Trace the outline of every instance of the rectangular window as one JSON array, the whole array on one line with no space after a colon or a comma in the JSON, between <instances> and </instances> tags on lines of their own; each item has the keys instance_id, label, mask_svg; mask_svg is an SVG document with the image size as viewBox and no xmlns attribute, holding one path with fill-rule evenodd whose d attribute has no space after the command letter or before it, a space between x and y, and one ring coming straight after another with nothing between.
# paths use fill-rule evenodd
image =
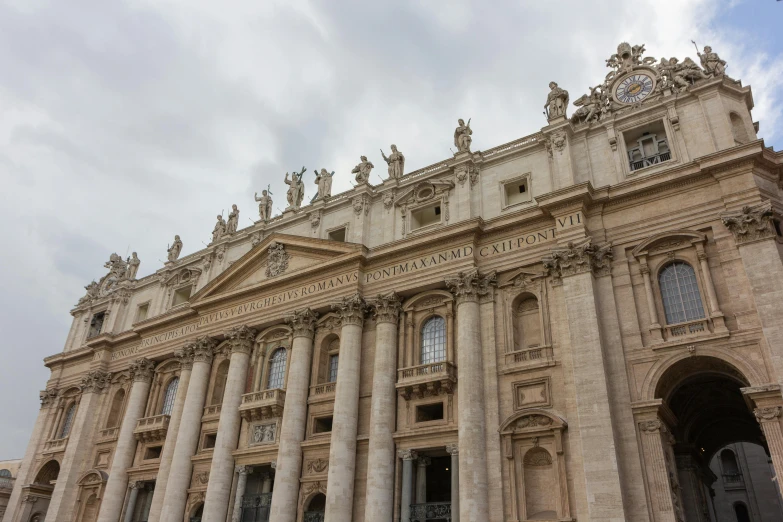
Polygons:
<instances>
[{"instance_id":1,"label":"rectangular window","mask_svg":"<svg viewBox=\"0 0 783 522\"><path fill-rule=\"evenodd\" d=\"M188 286L175 290L173 299L172 306L176 306L180 304L184 303L188 301L191 295L192 290L192 286L188 285Z\"/></svg>"},{"instance_id":2,"label":"rectangular window","mask_svg":"<svg viewBox=\"0 0 783 522\"><path fill-rule=\"evenodd\" d=\"M411 211L411 230L415 230L424 227L441 223L442 222L441 211L441 204L429 206Z\"/></svg>"},{"instance_id":3,"label":"rectangular window","mask_svg":"<svg viewBox=\"0 0 783 522\"><path fill-rule=\"evenodd\" d=\"M630 171L634 171L671 160L671 151L669 147L665 128L662 120L635 129L623 132L623 136L628 157Z\"/></svg>"},{"instance_id":4,"label":"rectangular window","mask_svg":"<svg viewBox=\"0 0 783 522\"><path fill-rule=\"evenodd\" d=\"M329 369L328 382L336 382L338 369L339 355L335 354L329 357Z\"/></svg>"},{"instance_id":5,"label":"rectangular window","mask_svg":"<svg viewBox=\"0 0 783 522\"><path fill-rule=\"evenodd\" d=\"M91 320L88 334L88 338L90 338L99 335L102 331L102 329L106 314L105 312L100 312L95 314L94 314Z\"/></svg>"},{"instance_id":6,"label":"rectangular window","mask_svg":"<svg viewBox=\"0 0 783 522\"><path fill-rule=\"evenodd\" d=\"M416 407L416 422L425 422L444 419L444 409L443 402L439 402L437 403L422 405Z\"/></svg>"},{"instance_id":7,"label":"rectangular window","mask_svg":"<svg viewBox=\"0 0 783 522\"><path fill-rule=\"evenodd\" d=\"M531 201L531 197L528 188L528 183L527 179L523 179L506 183L504 186L505 206L510 206Z\"/></svg>"},{"instance_id":8,"label":"rectangular window","mask_svg":"<svg viewBox=\"0 0 783 522\"><path fill-rule=\"evenodd\" d=\"M329 416L327 417L314 418L313 434L328 433L332 431L333 416Z\"/></svg>"},{"instance_id":9,"label":"rectangular window","mask_svg":"<svg viewBox=\"0 0 783 522\"><path fill-rule=\"evenodd\" d=\"M204 437L202 447L203 450L210 449L214 448L216 443L216 434L214 433L212 434L206 434Z\"/></svg>"},{"instance_id":10,"label":"rectangular window","mask_svg":"<svg viewBox=\"0 0 783 522\"><path fill-rule=\"evenodd\" d=\"M333 241L344 242L346 241L346 229L347 228L343 227L338 229L330 231L328 234L328 239Z\"/></svg>"},{"instance_id":11,"label":"rectangular window","mask_svg":"<svg viewBox=\"0 0 783 522\"><path fill-rule=\"evenodd\" d=\"M139 322L145 320L148 316L150 303L145 303L140 305L139 305L137 309L136 320L135 322Z\"/></svg>"},{"instance_id":12,"label":"rectangular window","mask_svg":"<svg viewBox=\"0 0 783 522\"><path fill-rule=\"evenodd\" d=\"M154 447L149 447L147 448L144 456L144 460L160 459L161 454L162 450L162 446L156 446Z\"/></svg>"}]
</instances>

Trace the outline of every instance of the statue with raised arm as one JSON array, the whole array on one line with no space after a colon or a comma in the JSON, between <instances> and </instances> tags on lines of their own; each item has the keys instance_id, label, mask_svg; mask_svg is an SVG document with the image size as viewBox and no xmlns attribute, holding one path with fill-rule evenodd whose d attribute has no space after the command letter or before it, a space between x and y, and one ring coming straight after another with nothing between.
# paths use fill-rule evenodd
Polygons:
<instances>
[{"instance_id":1,"label":"statue with raised arm","mask_svg":"<svg viewBox=\"0 0 783 522\"><path fill-rule=\"evenodd\" d=\"M351 170L355 174L355 178L358 184L364 184L369 182L370 175L371 171L374 167L372 163L368 161L366 156L361 156L360 158L361 162Z\"/></svg>"},{"instance_id":2,"label":"statue with raised arm","mask_svg":"<svg viewBox=\"0 0 783 522\"><path fill-rule=\"evenodd\" d=\"M289 175L288 171L283 182L290 186L287 192L288 209L297 210L300 208L304 195L304 185L302 179L303 175L307 168L302 167L302 170L298 173L294 171L289 181Z\"/></svg>"},{"instance_id":3,"label":"statue with raised arm","mask_svg":"<svg viewBox=\"0 0 783 522\"><path fill-rule=\"evenodd\" d=\"M226 228L227 234L232 234L236 232L238 228L239 216L239 211L237 205L233 203L232 207L232 211L229 213Z\"/></svg>"},{"instance_id":4,"label":"statue with raised arm","mask_svg":"<svg viewBox=\"0 0 783 522\"><path fill-rule=\"evenodd\" d=\"M458 151L459 152L470 152L470 147L472 140L472 130L470 127L470 118L466 126L464 119L458 119L458 126L454 132L454 144Z\"/></svg>"},{"instance_id":5,"label":"statue with raised arm","mask_svg":"<svg viewBox=\"0 0 783 522\"><path fill-rule=\"evenodd\" d=\"M137 255L137 252L132 252L132 256L128 258L126 262L127 266L126 277L131 280L136 279L136 275L138 271L140 264L140 260Z\"/></svg>"},{"instance_id":6,"label":"statue with raised arm","mask_svg":"<svg viewBox=\"0 0 783 522\"><path fill-rule=\"evenodd\" d=\"M550 89L545 106L547 114L549 120L563 116L565 116L569 101L569 95L567 91L559 87L556 82L550 82L549 85Z\"/></svg>"},{"instance_id":7,"label":"statue with raised arm","mask_svg":"<svg viewBox=\"0 0 783 522\"><path fill-rule=\"evenodd\" d=\"M183 244L181 240L179 235L175 235L174 241L172 245L168 249L168 261L173 262L177 260L181 252Z\"/></svg>"},{"instance_id":8,"label":"statue with raised arm","mask_svg":"<svg viewBox=\"0 0 783 522\"><path fill-rule=\"evenodd\" d=\"M679 89L683 90L687 88L698 80L710 78L691 58L686 57L681 64L676 57L672 57L668 63L668 71L675 86Z\"/></svg>"},{"instance_id":9,"label":"statue with raised arm","mask_svg":"<svg viewBox=\"0 0 783 522\"><path fill-rule=\"evenodd\" d=\"M697 53L700 59L701 64L705 72L710 75L717 76L725 75L726 62L720 58L718 54L713 52L711 46L704 46L704 53L699 53L697 48Z\"/></svg>"},{"instance_id":10,"label":"statue with raised arm","mask_svg":"<svg viewBox=\"0 0 783 522\"><path fill-rule=\"evenodd\" d=\"M332 178L334 174L333 170L330 174L324 167L318 172L316 173L315 184L317 185L318 189L316 196L313 201L320 199L328 200L331 196Z\"/></svg>"},{"instance_id":11,"label":"statue with raised arm","mask_svg":"<svg viewBox=\"0 0 783 522\"><path fill-rule=\"evenodd\" d=\"M216 242L220 240L226 232L227 228L226 227L226 222L222 216L223 215L217 215L217 221L213 229L212 236L212 243Z\"/></svg>"},{"instance_id":12,"label":"statue with raised arm","mask_svg":"<svg viewBox=\"0 0 783 522\"><path fill-rule=\"evenodd\" d=\"M398 179L402 177L404 173L404 167L405 159L403 154L397 150L396 145L392 144L391 147L391 154L387 157L381 148L382 157L388 166L388 171L389 179Z\"/></svg>"},{"instance_id":13,"label":"statue with raised arm","mask_svg":"<svg viewBox=\"0 0 783 522\"><path fill-rule=\"evenodd\" d=\"M255 201L259 203L259 211L260 219L264 221L268 221L270 219L272 210L272 200L269 194L268 190L262 190L262 196L258 198L257 191L254 196Z\"/></svg>"}]
</instances>

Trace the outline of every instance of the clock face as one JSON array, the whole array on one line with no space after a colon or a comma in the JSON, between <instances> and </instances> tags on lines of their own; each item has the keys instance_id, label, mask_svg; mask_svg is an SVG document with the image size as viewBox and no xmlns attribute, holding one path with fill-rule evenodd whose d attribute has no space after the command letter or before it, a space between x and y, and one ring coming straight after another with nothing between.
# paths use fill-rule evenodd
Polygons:
<instances>
[{"instance_id":1,"label":"clock face","mask_svg":"<svg viewBox=\"0 0 783 522\"><path fill-rule=\"evenodd\" d=\"M646 74L640 73L634 73L621 81L615 89L615 95L618 101L629 104L638 103L648 96L653 91L654 85L654 81L652 77Z\"/></svg>"}]
</instances>

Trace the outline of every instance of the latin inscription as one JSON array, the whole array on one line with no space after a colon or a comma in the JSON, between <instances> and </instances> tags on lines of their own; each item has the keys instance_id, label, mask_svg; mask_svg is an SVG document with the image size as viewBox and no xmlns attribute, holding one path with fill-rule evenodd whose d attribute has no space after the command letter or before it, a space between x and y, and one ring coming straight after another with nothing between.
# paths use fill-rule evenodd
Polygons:
<instances>
[{"instance_id":1,"label":"latin inscription","mask_svg":"<svg viewBox=\"0 0 783 522\"><path fill-rule=\"evenodd\" d=\"M139 353L142 344L141 344L111 353L111 361L131 356Z\"/></svg>"},{"instance_id":2,"label":"latin inscription","mask_svg":"<svg viewBox=\"0 0 783 522\"><path fill-rule=\"evenodd\" d=\"M364 274L365 279L365 283L379 281L404 274L409 274L424 269L434 267L447 262L459 259L468 258L473 255L473 246L466 246L458 248L451 249L404 262L379 269Z\"/></svg>"}]
</instances>

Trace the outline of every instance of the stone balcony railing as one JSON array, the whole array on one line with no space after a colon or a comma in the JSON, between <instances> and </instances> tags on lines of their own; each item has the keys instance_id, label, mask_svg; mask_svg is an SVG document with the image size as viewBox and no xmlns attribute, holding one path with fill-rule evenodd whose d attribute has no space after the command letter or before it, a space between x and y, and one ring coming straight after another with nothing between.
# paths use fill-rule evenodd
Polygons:
<instances>
[{"instance_id":1,"label":"stone balcony railing","mask_svg":"<svg viewBox=\"0 0 783 522\"><path fill-rule=\"evenodd\" d=\"M58 439L54 439L47 441L44 445L44 453L51 453L59 451L62 451L66 448L68 440L68 436Z\"/></svg>"},{"instance_id":2,"label":"stone balcony railing","mask_svg":"<svg viewBox=\"0 0 783 522\"><path fill-rule=\"evenodd\" d=\"M170 415L157 415L155 416L143 418L138 420L134 433L136 439L144 442L159 441L165 440L170 420Z\"/></svg>"},{"instance_id":3,"label":"stone balcony railing","mask_svg":"<svg viewBox=\"0 0 783 522\"><path fill-rule=\"evenodd\" d=\"M220 414L222 410L222 404L217 404L211 405L205 407L203 411L202 421L204 422L208 421L217 420L220 418Z\"/></svg>"},{"instance_id":4,"label":"stone balcony railing","mask_svg":"<svg viewBox=\"0 0 783 522\"><path fill-rule=\"evenodd\" d=\"M410 522L420 522L441 521L439 520L449 521L452 519L450 502L432 502L434 503L412 504L410 507Z\"/></svg>"},{"instance_id":5,"label":"stone balcony railing","mask_svg":"<svg viewBox=\"0 0 783 522\"><path fill-rule=\"evenodd\" d=\"M693 321L670 325L666 325L666 340L671 341L685 339L689 337L694 337L711 333L710 332L707 319L701 319Z\"/></svg>"},{"instance_id":6,"label":"stone balcony railing","mask_svg":"<svg viewBox=\"0 0 783 522\"><path fill-rule=\"evenodd\" d=\"M15 479L10 477L0 477L0 490L12 490L14 485Z\"/></svg>"},{"instance_id":7,"label":"stone balcony railing","mask_svg":"<svg viewBox=\"0 0 783 522\"><path fill-rule=\"evenodd\" d=\"M241 417L247 421L254 420L261 420L265 418L276 418L282 416L286 395L285 390L278 388L249 393L242 396L242 401L239 409Z\"/></svg>"},{"instance_id":8,"label":"stone balcony railing","mask_svg":"<svg viewBox=\"0 0 783 522\"><path fill-rule=\"evenodd\" d=\"M100 443L103 442L109 442L117 439L119 432L120 427L113 427L111 428L107 428L100 430L97 438L96 442Z\"/></svg>"},{"instance_id":9,"label":"stone balcony railing","mask_svg":"<svg viewBox=\"0 0 783 522\"><path fill-rule=\"evenodd\" d=\"M554 364L553 349L551 345L544 345L542 346L533 346L520 350L512 351L505 353L505 366L510 367L543 366Z\"/></svg>"},{"instance_id":10,"label":"stone balcony railing","mask_svg":"<svg viewBox=\"0 0 783 522\"><path fill-rule=\"evenodd\" d=\"M313 404L311 403L333 401L335 397L336 386L336 382L329 382L327 383L323 383L311 386L309 393L308 403Z\"/></svg>"},{"instance_id":11,"label":"stone balcony railing","mask_svg":"<svg viewBox=\"0 0 783 522\"><path fill-rule=\"evenodd\" d=\"M396 387L400 395L407 400L413 398L452 392L457 379L457 369L452 363L444 361L404 368L398 370Z\"/></svg>"}]
</instances>

